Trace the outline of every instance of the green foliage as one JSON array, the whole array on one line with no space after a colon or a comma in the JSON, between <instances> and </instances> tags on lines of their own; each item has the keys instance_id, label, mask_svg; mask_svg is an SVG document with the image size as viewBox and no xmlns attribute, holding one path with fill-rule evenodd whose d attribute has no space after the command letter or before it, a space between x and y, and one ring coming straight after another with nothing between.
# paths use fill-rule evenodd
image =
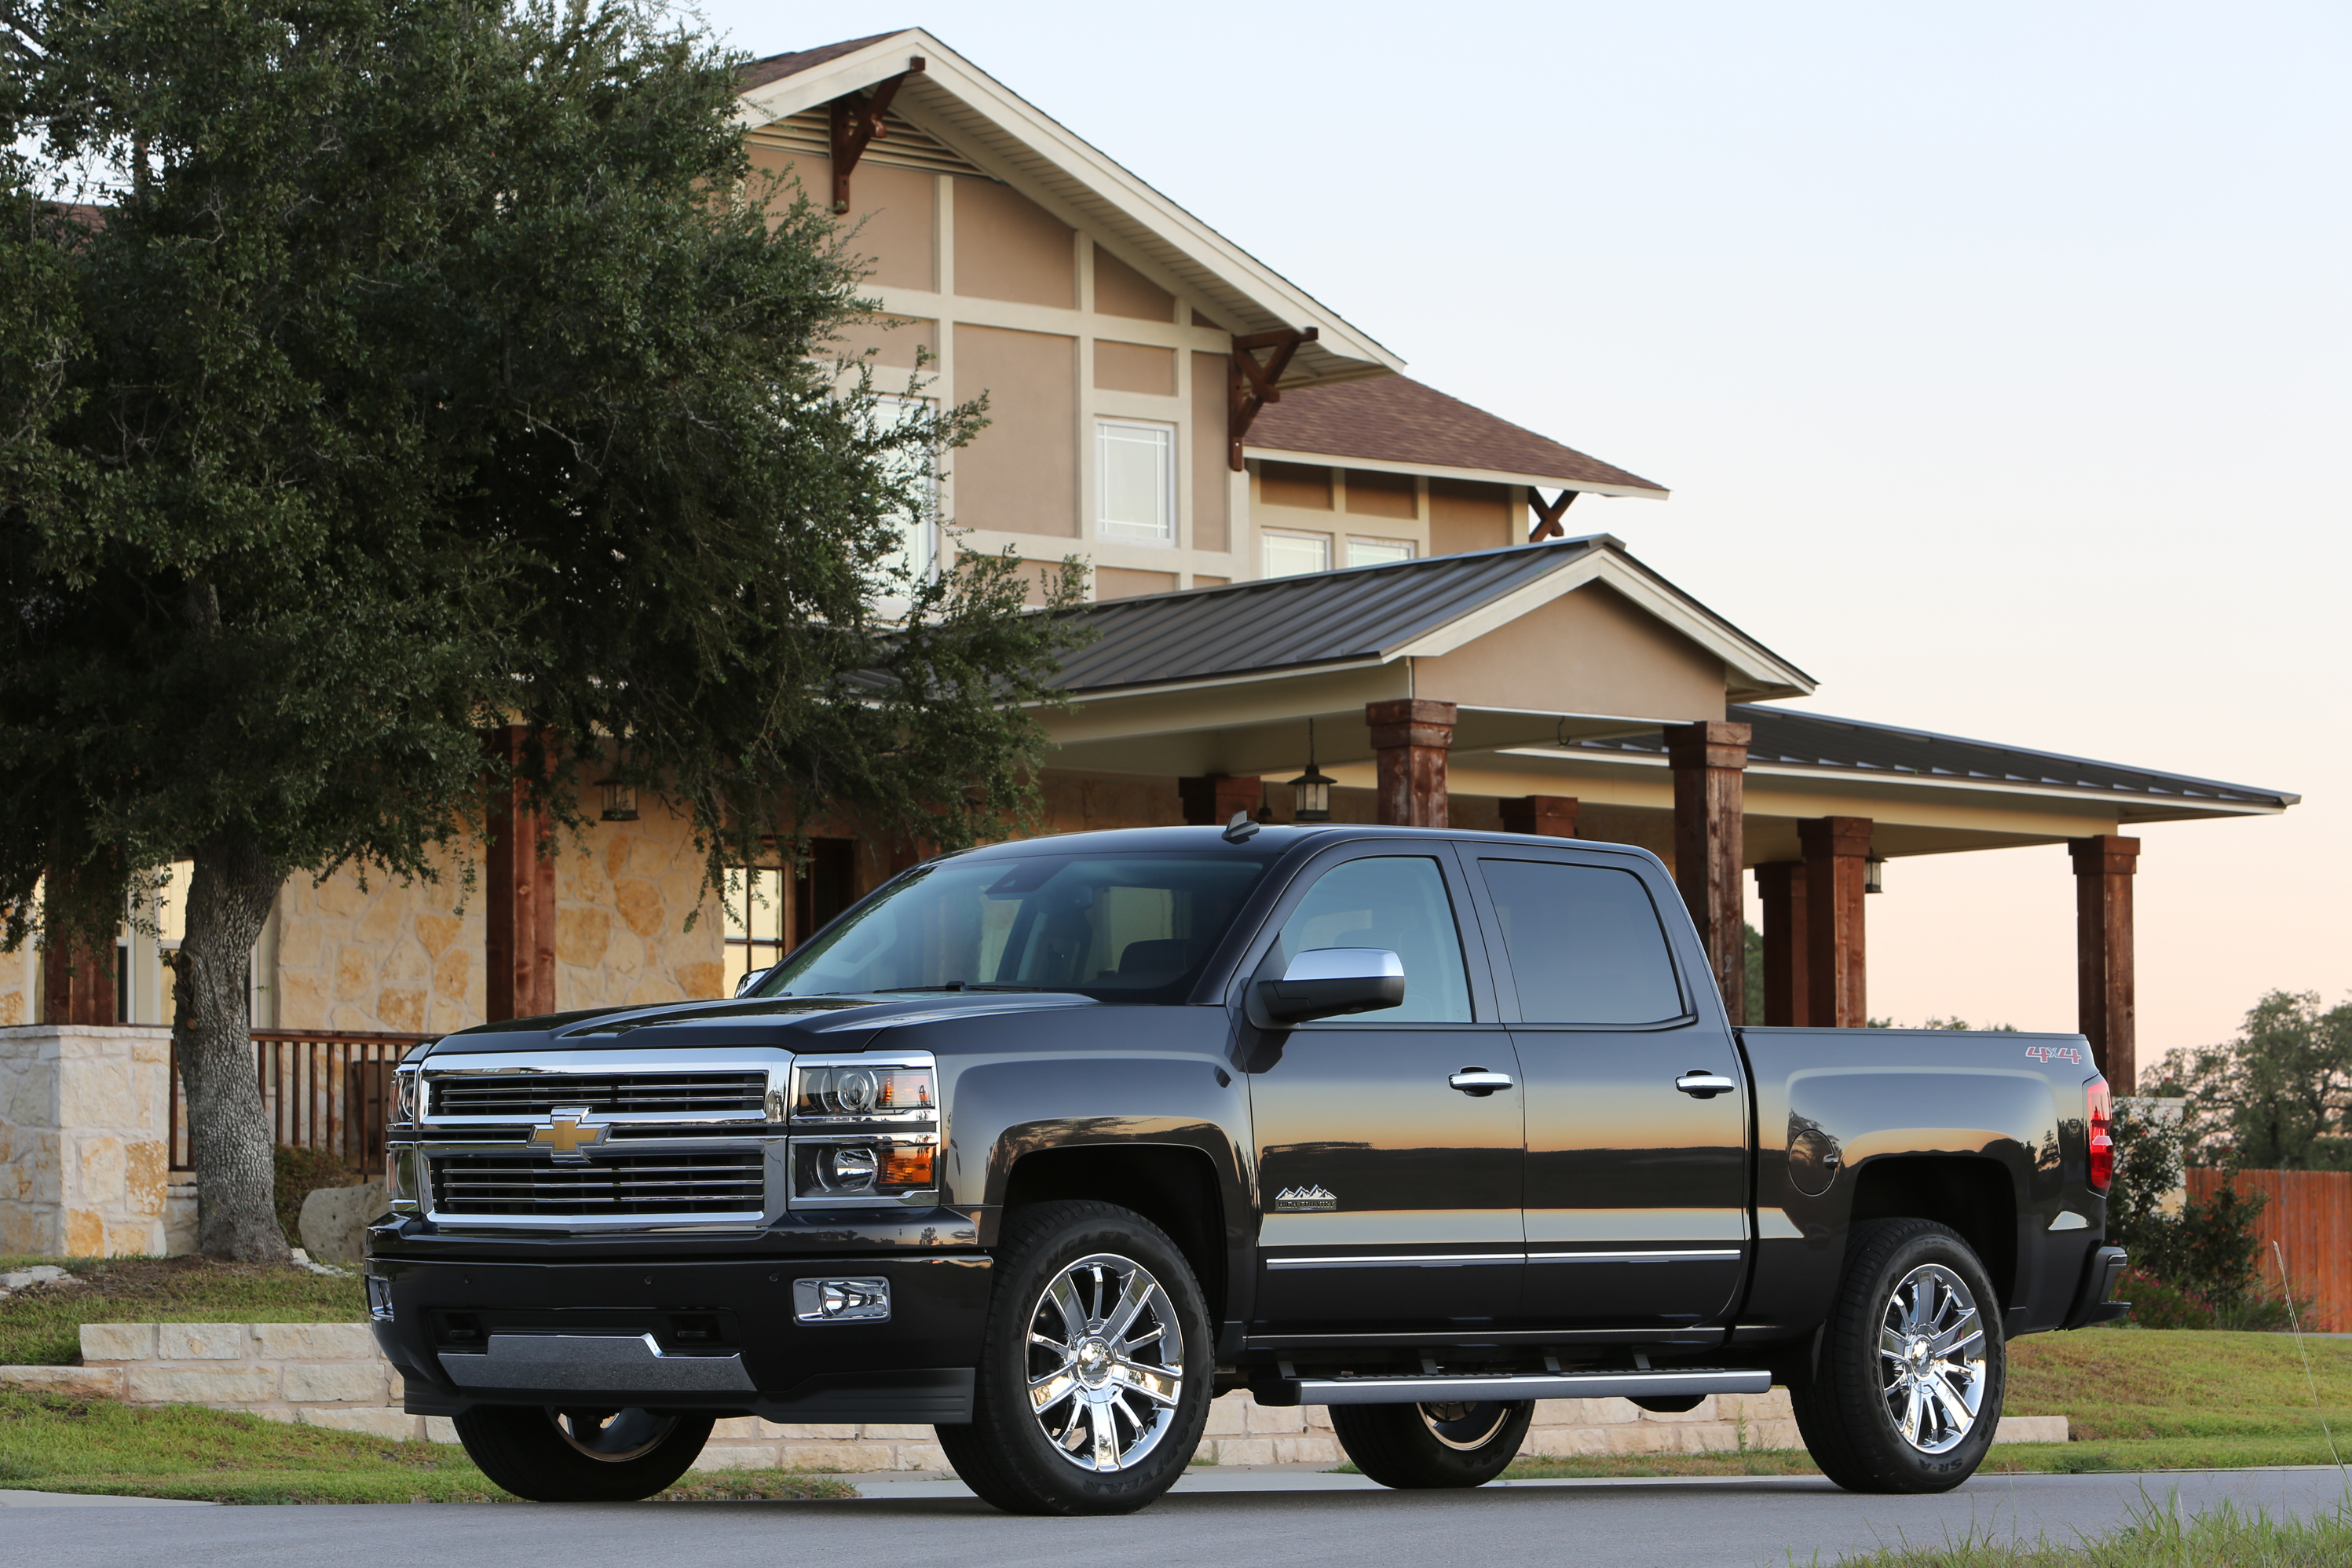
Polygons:
<instances>
[{"instance_id":1,"label":"green foliage","mask_svg":"<svg viewBox=\"0 0 2352 1568\"><path fill-rule=\"evenodd\" d=\"M26 936L34 882L54 862L49 920L110 933L129 879L169 859L233 840L280 867L432 875L436 847L480 819L483 728L511 721L541 737L516 766L564 821L620 737L619 773L690 815L714 877L768 833L793 839L810 812L842 806L942 845L967 842L1028 808L1039 733L1026 711L1066 633L1055 617L1023 614L1012 564L984 559L929 578L897 565L904 519L926 507L932 454L980 427L976 406L903 417L861 371L838 374L830 345L869 310L826 213L751 171L734 114L738 60L652 6L608 1L262 0L261 4L54 0L10 13L23 48L0 104L8 221L0 232L0 895L12 943Z\"/></svg>"},{"instance_id":2,"label":"green foliage","mask_svg":"<svg viewBox=\"0 0 2352 1568\"><path fill-rule=\"evenodd\" d=\"M1743 948L1748 1022L1759 1023L1763 1020L1765 989L1762 935L1752 923L1743 922Z\"/></svg>"},{"instance_id":3,"label":"green foliage","mask_svg":"<svg viewBox=\"0 0 2352 1568\"><path fill-rule=\"evenodd\" d=\"M2116 1146L2116 1173L2107 1205L2107 1238L2128 1251L2135 1266L2133 1321L2149 1327L2269 1327L2284 1322L2284 1304L2261 1290L2261 1245L2253 1226L2268 1198L2262 1195L2241 1195L2226 1176L2208 1199L2189 1198L2178 1213L2166 1213L2160 1205L2182 1185L2190 1135L2186 1124L2147 1106L2118 1104L2110 1125ZM2146 1281L2161 1281L2164 1290L2147 1289Z\"/></svg>"},{"instance_id":4,"label":"green foliage","mask_svg":"<svg viewBox=\"0 0 2352 1568\"><path fill-rule=\"evenodd\" d=\"M2195 1138L2238 1169L2352 1169L2352 1002L2324 1009L2318 993L2269 992L2250 1010L2235 1039L2216 1046L2172 1051L2142 1075L2143 1093L2188 1097Z\"/></svg>"}]
</instances>

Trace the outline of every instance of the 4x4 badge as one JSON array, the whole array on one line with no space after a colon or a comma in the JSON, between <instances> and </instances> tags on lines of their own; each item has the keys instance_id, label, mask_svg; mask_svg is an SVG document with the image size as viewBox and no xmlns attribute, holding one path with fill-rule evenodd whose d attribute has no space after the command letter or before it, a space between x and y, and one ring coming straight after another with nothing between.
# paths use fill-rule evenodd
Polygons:
<instances>
[{"instance_id":1,"label":"4x4 badge","mask_svg":"<svg viewBox=\"0 0 2352 1568\"><path fill-rule=\"evenodd\" d=\"M1276 1198L1276 1207L1278 1212L1326 1211L1337 1210L1337 1197L1318 1184L1310 1186L1285 1188Z\"/></svg>"}]
</instances>

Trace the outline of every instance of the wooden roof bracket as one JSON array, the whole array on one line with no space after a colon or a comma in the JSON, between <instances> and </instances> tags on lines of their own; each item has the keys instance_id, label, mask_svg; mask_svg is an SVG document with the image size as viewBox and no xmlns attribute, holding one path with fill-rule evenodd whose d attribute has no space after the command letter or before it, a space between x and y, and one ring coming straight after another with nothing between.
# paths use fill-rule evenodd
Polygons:
<instances>
[{"instance_id":1,"label":"wooden roof bracket","mask_svg":"<svg viewBox=\"0 0 2352 1568\"><path fill-rule=\"evenodd\" d=\"M1529 486L1528 494L1530 505L1540 519L1529 533L1528 543L1536 543L1547 538L1564 537L1565 531L1561 520L1562 515L1580 492L1571 489L1563 489L1557 500L1546 503L1533 486Z\"/></svg>"},{"instance_id":2,"label":"wooden roof bracket","mask_svg":"<svg viewBox=\"0 0 2352 1568\"><path fill-rule=\"evenodd\" d=\"M851 173L872 141L888 139L883 117L907 77L927 70L923 57L909 57L907 71L877 83L870 96L854 91L829 103L832 184L831 212L838 215L850 211Z\"/></svg>"},{"instance_id":3,"label":"wooden roof bracket","mask_svg":"<svg viewBox=\"0 0 2352 1568\"><path fill-rule=\"evenodd\" d=\"M1229 376L1229 467L1235 472L1244 471L1244 436L1264 405L1279 400L1278 383L1299 345L1318 340L1319 329L1312 326L1297 329L1285 329L1232 338ZM1257 357L1259 350L1269 351L1263 362Z\"/></svg>"}]
</instances>

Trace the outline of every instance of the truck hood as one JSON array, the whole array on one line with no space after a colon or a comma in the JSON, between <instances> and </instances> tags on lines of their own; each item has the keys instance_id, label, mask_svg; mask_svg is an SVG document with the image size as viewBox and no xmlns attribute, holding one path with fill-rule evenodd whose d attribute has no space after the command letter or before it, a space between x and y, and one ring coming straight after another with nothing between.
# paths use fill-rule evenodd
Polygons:
<instances>
[{"instance_id":1,"label":"truck hood","mask_svg":"<svg viewBox=\"0 0 2352 1568\"><path fill-rule=\"evenodd\" d=\"M796 1052L859 1051L897 1028L970 1017L1102 1005L1088 997L1070 993L940 992L903 995L751 998L577 1011L484 1024L446 1037L428 1047L429 1056L492 1052L768 1045Z\"/></svg>"}]
</instances>

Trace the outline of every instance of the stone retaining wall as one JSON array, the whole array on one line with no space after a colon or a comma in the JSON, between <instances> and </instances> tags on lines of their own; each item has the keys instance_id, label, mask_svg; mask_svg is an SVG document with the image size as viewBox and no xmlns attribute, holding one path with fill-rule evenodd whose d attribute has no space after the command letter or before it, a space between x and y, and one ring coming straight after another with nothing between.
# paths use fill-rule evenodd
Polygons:
<instances>
[{"instance_id":1,"label":"stone retaining wall","mask_svg":"<svg viewBox=\"0 0 2352 1568\"><path fill-rule=\"evenodd\" d=\"M159 1254L166 1248L165 1209L170 1038L164 1026L28 1026L0 1028L0 1253L51 1257Z\"/></svg>"},{"instance_id":2,"label":"stone retaining wall","mask_svg":"<svg viewBox=\"0 0 2352 1568\"><path fill-rule=\"evenodd\" d=\"M378 1437L455 1441L448 1419L404 1415L398 1379L364 1324L85 1324L80 1332L84 1366L0 1368L0 1385L142 1404L191 1403ZM1764 1395L1714 1396L1681 1416L1647 1413L1621 1399L1541 1401L1524 1452L1557 1456L1643 1453L1695 1453L1801 1447L1784 1389ZM872 1424L784 1425L742 1416L719 1421L697 1469L785 1467L834 1471L944 1470L946 1459L929 1426ZM1324 1406L1266 1407L1236 1392L1213 1404L1201 1457L1220 1464L1337 1464L1342 1458ZM1995 1442L2066 1442L2066 1417L2008 1417Z\"/></svg>"}]
</instances>

